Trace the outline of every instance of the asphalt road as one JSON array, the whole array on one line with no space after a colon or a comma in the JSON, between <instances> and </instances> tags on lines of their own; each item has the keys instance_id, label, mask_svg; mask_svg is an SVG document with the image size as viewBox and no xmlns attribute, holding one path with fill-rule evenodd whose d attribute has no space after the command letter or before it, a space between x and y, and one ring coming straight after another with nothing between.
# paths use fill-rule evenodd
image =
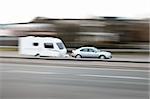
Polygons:
<instances>
[{"instance_id":1,"label":"asphalt road","mask_svg":"<svg viewBox=\"0 0 150 99\"><path fill-rule=\"evenodd\" d=\"M61 66L61 61L58 66L54 61L53 64L43 64L45 65L39 64L33 64L29 63L25 64L17 63L7 63L5 62L0 64L0 72L1 76L0 81L1 85L0 87L1 91L1 95L0 99L149 99L149 70L131 69L127 69L104 68L95 68L77 67ZM95 64L94 62L86 64L87 66L91 66ZM70 65L74 63L71 63L67 65ZM144 64L138 64L141 66ZM79 66L79 61L78 64ZM75 62L74 65L76 64Z\"/></svg>"}]
</instances>

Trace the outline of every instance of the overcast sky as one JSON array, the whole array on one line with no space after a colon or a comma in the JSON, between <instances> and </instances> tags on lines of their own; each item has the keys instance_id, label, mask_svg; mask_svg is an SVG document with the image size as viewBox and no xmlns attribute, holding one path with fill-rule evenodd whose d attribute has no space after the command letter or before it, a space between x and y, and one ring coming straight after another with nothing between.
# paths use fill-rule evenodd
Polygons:
<instances>
[{"instance_id":1,"label":"overcast sky","mask_svg":"<svg viewBox=\"0 0 150 99\"><path fill-rule=\"evenodd\" d=\"M145 18L145 17L149 18L150 16L150 0L0 0L0 24L5 23L11 23L24 22L28 22L32 20L34 18L38 16L53 18L86 18L96 16L115 16L119 17L136 18Z\"/></svg>"}]
</instances>

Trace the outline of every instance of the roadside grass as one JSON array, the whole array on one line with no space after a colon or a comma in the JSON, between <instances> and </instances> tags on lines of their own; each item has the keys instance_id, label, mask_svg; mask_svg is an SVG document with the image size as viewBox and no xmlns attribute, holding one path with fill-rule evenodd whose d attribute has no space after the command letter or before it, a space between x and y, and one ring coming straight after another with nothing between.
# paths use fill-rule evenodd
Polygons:
<instances>
[{"instance_id":1,"label":"roadside grass","mask_svg":"<svg viewBox=\"0 0 150 99\"><path fill-rule=\"evenodd\" d=\"M18 51L18 48L0 48L0 51Z\"/></svg>"}]
</instances>

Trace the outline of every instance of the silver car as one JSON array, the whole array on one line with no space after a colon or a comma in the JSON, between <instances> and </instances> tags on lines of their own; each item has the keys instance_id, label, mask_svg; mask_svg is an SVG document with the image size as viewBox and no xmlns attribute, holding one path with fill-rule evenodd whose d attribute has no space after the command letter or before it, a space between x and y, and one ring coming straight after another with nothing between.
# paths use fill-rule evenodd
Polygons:
<instances>
[{"instance_id":1,"label":"silver car","mask_svg":"<svg viewBox=\"0 0 150 99\"><path fill-rule=\"evenodd\" d=\"M112 58L112 54L109 52L103 51L98 49L94 47L82 47L75 50L72 50L71 56L75 57L76 58L97 58L104 59L108 59Z\"/></svg>"}]
</instances>

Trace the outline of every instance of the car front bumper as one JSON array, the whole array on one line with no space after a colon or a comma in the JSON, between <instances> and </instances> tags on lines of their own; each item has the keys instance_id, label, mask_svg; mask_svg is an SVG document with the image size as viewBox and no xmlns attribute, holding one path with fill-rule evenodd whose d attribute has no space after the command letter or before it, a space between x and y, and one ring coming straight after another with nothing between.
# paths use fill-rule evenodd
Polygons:
<instances>
[{"instance_id":1,"label":"car front bumper","mask_svg":"<svg viewBox=\"0 0 150 99\"><path fill-rule=\"evenodd\" d=\"M105 57L108 59L110 59L112 58L112 55L110 56Z\"/></svg>"}]
</instances>

